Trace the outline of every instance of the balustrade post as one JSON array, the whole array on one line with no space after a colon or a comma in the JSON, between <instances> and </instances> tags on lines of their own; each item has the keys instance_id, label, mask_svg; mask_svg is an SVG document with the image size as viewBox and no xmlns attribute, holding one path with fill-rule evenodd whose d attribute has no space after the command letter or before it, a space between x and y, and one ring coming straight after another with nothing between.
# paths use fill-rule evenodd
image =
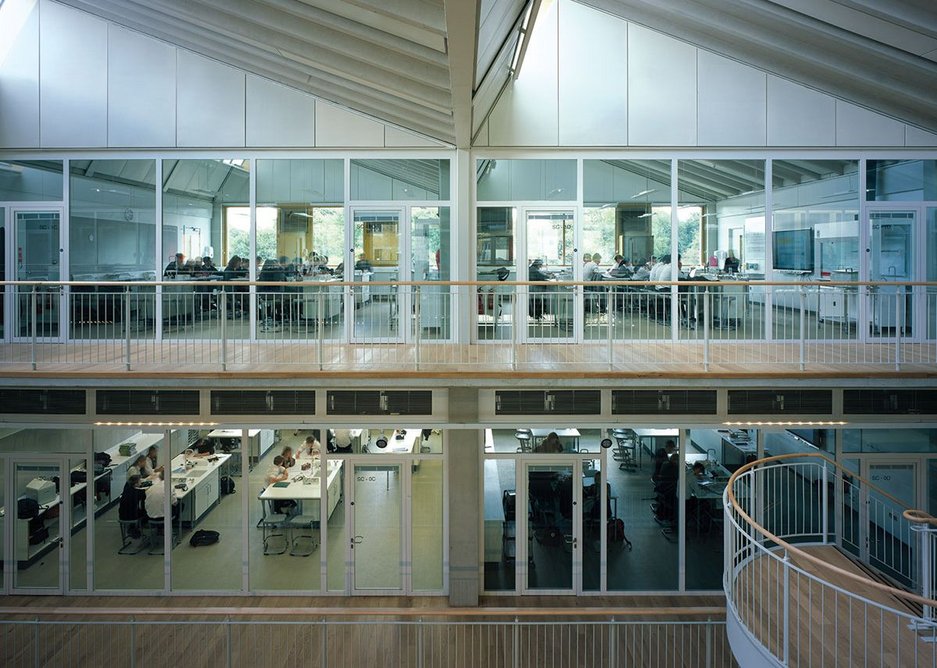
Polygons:
<instances>
[{"instance_id":1,"label":"balustrade post","mask_svg":"<svg viewBox=\"0 0 937 668\"><path fill-rule=\"evenodd\" d=\"M125 336L125 367L127 371L131 371L131 340L130 317L131 312L130 303L131 295L130 286L125 286L124 290L123 313Z\"/></svg>"},{"instance_id":2,"label":"balustrade post","mask_svg":"<svg viewBox=\"0 0 937 668\"><path fill-rule=\"evenodd\" d=\"M614 368L613 349L613 319L614 305L613 300L614 294L610 289L606 298L607 337L608 368L611 372Z\"/></svg>"},{"instance_id":3,"label":"balustrade post","mask_svg":"<svg viewBox=\"0 0 937 668\"><path fill-rule=\"evenodd\" d=\"M828 476L829 472L827 462L823 460L822 477L821 504L822 504L821 513L823 540L823 544L828 544L828 518L829 514L828 507Z\"/></svg>"},{"instance_id":4,"label":"balustrade post","mask_svg":"<svg viewBox=\"0 0 937 668\"><path fill-rule=\"evenodd\" d=\"M421 322L421 286L417 285L414 289L413 297L415 302L414 304L415 336L415 360L416 370L420 369L422 323Z\"/></svg>"},{"instance_id":5,"label":"balustrade post","mask_svg":"<svg viewBox=\"0 0 937 668\"><path fill-rule=\"evenodd\" d=\"M618 626L613 615L610 620L609 625L609 667L614 668L619 665L617 658L617 636Z\"/></svg>"},{"instance_id":6,"label":"balustrade post","mask_svg":"<svg viewBox=\"0 0 937 668\"><path fill-rule=\"evenodd\" d=\"M806 294L804 286L801 284L799 292L800 309L799 338L799 367L801 371L805 370L805 338L806 324L805 320L806 304Z\"/></svg>"},{"instance_id":7,"label":"balustrade post","mask_svg":"<svg viewBox=\"0 0 937 668\"><path fill-rule=\"evenodd\" d=\"M704 289L703 312L704 357L704 370L708 372L710 364L710 341L711 331L710 333L711 294L707 285Z\"/></svg>"},{"instance_id":8,"label":"balustrade post","mask_svg":"<svg viewBox=\"0 0 937 668\"><path fill-rule=\"evenodd\" d=\"M922 546L921 551L922 595L926 598L932 598L935 594L931 576L933 572L933 554L932 550L933 544L937 538L937 532L926 525L921 525L922 530L921 534ZM927 619L934 621L937 616L934 606L924 606L923 612L923 616Z\"/></svg>"},{"instance_id":9,"label":"balustrade post","mask_svg":"<svg viewBox=\"0 0 937 668\"><path fill-rule=\"evenodd\" d=\"M31 305L30 309L31 329L31 362L32 370L37 370L37 364L37 286L33 284L30 300Z\"/></svg>"},{"instance_id":10,"label":"balustrade post","mask_svg":"<svg viewBox=\"0 0 937 668\"><path fill-rule=\"evenodd\" d=\"M223 285L220 292L220 307L221 335L221 349L220 353L221 365L223 371L227 371L227 294Z\"/></svg>"},{"instance_id":11,"label":"balustrade post","mask_svg":"<svg viewBox=\"0 0 937 668\"><path fill-rule=\"evenodd\" d=\"M319 371L323 370L324 363L323 359L324 337L324 329L325 325L324 320L324 299L325 295L321 286L317 294L317 355Z\"/></svg>"},{"instance_id":12,"label":"balustrade post","mask_svg":"<svg viewBox=\"0 0 937 668\"><path fill-rule=\"evenodd\" d=\"M225 623L226 629L226 664L229 668L233 665L232 658L232 628L230 616L228 616Z\"/></svg>"},{"instance_id":13,"label":"balustrade post","mask_svg":"<svg viewBox=\"0 0 937 668\"><path fill-rule=\"evenodd\" d=\"M901 286L899 286L895 294L895 371L900 370L900 347L901 335L904 328L904 319L902 316L901 304L903 300Z\"/></svg>"},{"instance_id":14,"label":"balustrade post","mask_svg":"<svg viewBox=\"0 0 937 668\"><path fill-rule=\"evenodd\" d=\"M519 303L517 290L515 290L514 299L514 306L512 310L511 337L512 335L511 348L511 370L517 370L517 351L518 329L518 310ZM526 293L525 295L525 302L526 300Z\"/></svg>"},{"instance_id":15,"label":"balustrade post","mask_svg":"<svg viewBox=\"0 0 937 668\"><path fill-rule=\"evenodd\" d=\"M783 665L790 666L790 566L790 559L789 555L786 551L782 562L784 570L783 577L783 645L782 651L783 655Z\"/></svg>"}]
</instances>

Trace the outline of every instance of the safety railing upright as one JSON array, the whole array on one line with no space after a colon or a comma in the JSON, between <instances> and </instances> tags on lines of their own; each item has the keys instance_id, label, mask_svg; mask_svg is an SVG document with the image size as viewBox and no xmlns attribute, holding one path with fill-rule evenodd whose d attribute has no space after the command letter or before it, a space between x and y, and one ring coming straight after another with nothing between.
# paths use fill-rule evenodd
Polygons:
<instances>
[{"instance_id":1,"label":"safety railing upright","mask_svg":"<svg viewBox=\"0 0 937 668\"><path fill-rule=\"evenodd\" d=\"M0 367L23 369L229 370L262 367L313 370L468 370L563 369L609 371L656 369L776 369L785 373L822 369L931 370L937 365L937 283L806 283L696 280L658 283L639 281L536 282L532 281L347 282L308 278L284 282L200 280L92 282L13 281L4 283L5 318Z\"/></svg>"},{"instance_id":2,"label":"safety railing upright","mask_svg":"<svg viewBox=\"0 0 937 668\"><path fill-rule=\"evenodd\" d=\"M937 620L934 616L932 534L918 532L912 527L936 520L918 510L910 521L902 516L903 502L818 452L773 456L744 465L731 476L724 498L726 525L724 586L727 598L727 630L734 654L743 665L820 666L833 665L937 665ZM861 534L863 541L857 545L853 539Z\"/></svg>"}]
</instances>

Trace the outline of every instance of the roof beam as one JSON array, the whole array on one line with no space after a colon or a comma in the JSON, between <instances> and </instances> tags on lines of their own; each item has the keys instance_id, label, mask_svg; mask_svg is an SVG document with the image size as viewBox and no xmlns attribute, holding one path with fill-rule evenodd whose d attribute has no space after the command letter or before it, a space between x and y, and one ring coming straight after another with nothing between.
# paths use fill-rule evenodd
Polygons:
<instances>
[{"instance_id":1,"label":"roof beam","mask_svg":"<svg viewBox=\"0 0 937 668\"><path fill-rule=\"evenodd\" d=\"M392 15L385 11L378 11L372 6L363 6L359 3L354 3L343 0L297 0L300 2L348 19L420 44L444 53L446 47L445 40L445 21L441 20L438 29L419 25L411 21Z\"/></svg>"},{"instance_id":2,"label":"roof beam","mask_svg":"<svg viewBox=\"0 0 937 668\"><path fill-rule=\"evenodd\" d=\"M474 71L475 67L479 5L478 0L446 0L445 7L451 93L451 106L453 117L456 148L470 149L472 137L472 122Z\"/></svg>"}]
</instances>

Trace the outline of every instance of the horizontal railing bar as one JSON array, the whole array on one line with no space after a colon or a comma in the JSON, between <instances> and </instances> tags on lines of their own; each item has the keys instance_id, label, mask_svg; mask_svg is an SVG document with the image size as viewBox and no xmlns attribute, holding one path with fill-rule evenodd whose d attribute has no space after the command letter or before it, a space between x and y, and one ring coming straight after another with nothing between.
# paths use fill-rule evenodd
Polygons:
<instances>
[{"instance_id":1,"label":"horizontal railing bar","mask_svg":"<svg viewBox=\"0 0 937 668\"><path fill-rule=\"evenodd\" d=\"M151 617L180 616L269 616L273 617L337 615L347 617L475 617L589 617L604 616L627 617L685 617L702 616L725 617L725 607L595 607L543 608L521 607L477 608L360 608L316 607L301 608L291 607L160 607L111 607L105 608L81 607L15 608L0 607L0 616L28 616L32 618L39 616L120 616L135 615Z\"/></svg>"},{"instance_id":2,"label":"horizontal railing bar","mask_svg":"<svg viewBox=\"0 0 937 668\"><path fill-rule=\"evenodd\" d=\"M32 626L38 623L44 625L133 626L142 624L153 625L171 625L182 624L194 626L203 625L217 626L220 622L235 625L271 624L280 625L307 625L311 623L317 623L328 626L355 626L367 624L385 624L399 626L470 626L489 625L493 626L512 625L538 627L560 626L566 629L573 619L578 626L604 627L610 625L647 626L690 626L703 627L711 625L725 625L725 620L634 620L612 619L598 621L578 620L574 615L555 621L514 619L502 620L476 620L472 621L458 620L409 619L405 620L338 620L319 617L312 620L285 620L281 619L270 621L227 619L223 620L198 620L184 619L174 620L137 618L133 620L90 620L72 619L46 620L33 617L29 619L0 619L0 625L23 625Z\"/></svg>"},{"instance_id":3,"label":"horizontal railing bar","mask_svg":"<svg viewBox=\"0 0 937 668\"><path fill-rule=\"evenodd\" d=\"M891 287L900 286L937 288L937 282L921 281L858 281L854 282L832 281L810 281L798 282L776 281L741 281L721 280L717 281L697 280L663 281L613 280L591 281L531 281L527 280L489 281L466 280L462 281L414 281L401 279L390 281L305 281L309 285L320 285L329 287L442 286L543 286L555 287L582 286L596 287L609 286L687 286L708 287L731 286L767 286L791 288L806 287L810 288L829 287ZM168 287L188 285L204 286L208 284L214 286L294 286L304 281L255 281L243 280L229 281L221 280L119 281L38 281L0 281L0 286L95 287L126 287L157 286Z\"/></svg>"}]
</instances>

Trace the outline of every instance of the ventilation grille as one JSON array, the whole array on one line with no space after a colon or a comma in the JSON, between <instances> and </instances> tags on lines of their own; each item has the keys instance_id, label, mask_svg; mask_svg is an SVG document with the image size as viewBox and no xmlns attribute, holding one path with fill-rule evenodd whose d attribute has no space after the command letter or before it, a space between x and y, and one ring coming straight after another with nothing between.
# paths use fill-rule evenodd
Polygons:
<instances>
[{"instance_id":1,"label":"ventilation grille","mask_svg":"<svg viewBox=\"0 0 937 668\"><path fill-rule=\"evenodd\" d=\"M903 390L887 389L877 390L844 390L844 414L937 414L937 391L925 389Z\"/></svg>"},{"instance_id":2,"label":"ventilation grille","mask_svg":"<svg viewBox=\"0 0 937 668\"><path fill-rule=\"evenodd\" d=\"M811 415L829 415L832 411L832 392L828 390L729 390L728 395L728 415L769 414L794 415L798 414Z\"/></svg>"},{"instance_id":3,"label":"ventilation grille","mask_svg":"<svg viewBox=\"0 0 937 668\"><path fill-rule=\"evenodd\" d=\"M216 415L315 415L315 391L293 391L289 390L281 391L247 390L243 391L211 391L211 414Z\"/></svg>"},{"instance_id":4,"label":"ventilation grille","mask_svg":"<svg viewBox=\"0 0 937 668\"><path fill-rule=\"evenodd\" d=\"M98 415L199 415L199 392L195 390L97 390L96 395L96 407Z\"/></svg>"},{"instance_id":5,"label":"ventilation grille","mask_svg":"<svg viewBox=\"0 0 937 668\"><path fill-rule=\"evenodd\" d=\"M662 390L658 391L636 390L612 390L612 414L625 415L670 414L699 415L714 415L717 411L717 392L713 390Z\"/></svg>"},{"instance_id":6,"label":"ventilation grille","mask_svg":"<svg viewBox=\"0 0 937 668\"><path fill-rule=\"evenodd\" d=\"M418 391L329 391L327 395L327 415L432 415L432 392L428 390Z\"/></svg>"},{"instance_id":7,"label":"ventilation grille","mask_svg":"<svg viewBox=\"0 0 937 668\"><path fill-rule=\"evenodd\" d=\"M601 410L601 392L597 390L557 390L553 391L495 391L495 414L500 415L599 415Z\"/></svg>"},{"instance_id":8,"label":"ventilation grille","mask_svg":"<svg viewBox=\"0 0 937 668\"><path fill-rule=\"evenodd\" d=\"M0 393L0 413L9 414L47 414L70 415L82 415L86 413L86 390L9 389L2 389Z\"/></svg>"}]
</instances>

